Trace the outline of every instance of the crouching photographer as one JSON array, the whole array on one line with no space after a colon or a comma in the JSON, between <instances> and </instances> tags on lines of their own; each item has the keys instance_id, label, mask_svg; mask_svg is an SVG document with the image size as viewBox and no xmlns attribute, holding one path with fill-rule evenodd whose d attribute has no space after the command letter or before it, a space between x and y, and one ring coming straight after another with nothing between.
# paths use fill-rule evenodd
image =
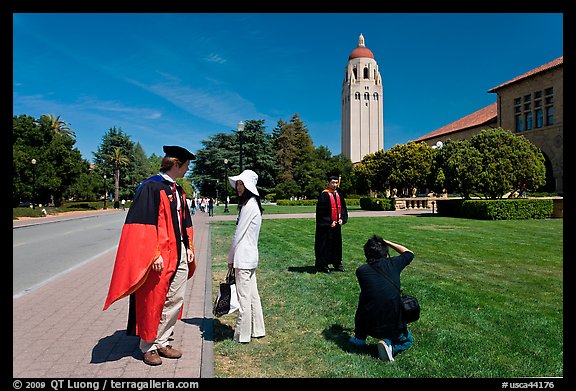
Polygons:
<instances>
[{"instance_id":1,"label":"crouching photographer","mask_svg":"<svg viewBox=\"0 0 576 391\"><path fill-rule=\"evenodd\" d=\"M397 354L406 350L415 343L413 337L409 330L401 309L400 275L403 269L410 264L414 257L414 253L402 245L386 240L374 234L364 245L364 252L367 263L357 268L356 273L360 288L359 301L355 316L355 332L348 342L354 345L361 346L366 345L366 338L370 336L379 340L378 349L380 359L392 362ZM391 257L388 252L389 247L394 250L400 255Z\"/></svg>"}]
</instances>

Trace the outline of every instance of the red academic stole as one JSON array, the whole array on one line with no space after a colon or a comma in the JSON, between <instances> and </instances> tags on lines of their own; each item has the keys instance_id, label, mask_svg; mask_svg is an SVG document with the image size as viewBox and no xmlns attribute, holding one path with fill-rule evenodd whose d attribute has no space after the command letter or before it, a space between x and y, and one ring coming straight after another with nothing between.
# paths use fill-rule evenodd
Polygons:
<instances>
[{"instance_id":1,"label":"red academic stole","mask_svg":"<svg viewBox=\"0 0 576 391\"><path fill-rule=\"evenodd\" d=\"M334 191L330 189L325 189L324 192L328 192L331 206L331 220L334 221L338 221L341 217L341 204L340 197L337 191Z\"/></svg>"}]
</instances>

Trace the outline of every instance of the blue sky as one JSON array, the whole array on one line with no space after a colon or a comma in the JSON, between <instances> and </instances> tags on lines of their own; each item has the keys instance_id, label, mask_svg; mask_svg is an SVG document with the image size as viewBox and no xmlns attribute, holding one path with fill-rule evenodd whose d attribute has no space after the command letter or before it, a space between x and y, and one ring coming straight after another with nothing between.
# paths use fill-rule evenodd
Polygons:
<instances>
[{"instance_id":1,"label":"blue sky","mask_svg":"<svg viewBox=\"0 0 576 391\"><path fill-rule=\"evenodd\" d=\"M384 86L384 146L386 150L399 143L406 143L495 102L497 96L487 90L563 55L563 14L559 13L309 13L214 13L14 13L13 19L13 115L27 114L38 118L43 114L59 115L76 133L76 145L85 159L91 160L105 133L112 127L120 128L136 142L140 142L147 154L162 155L162 144L179 144L195 152L209 136L233 131L240 120L263 119L270 133L279 119L287 121L297 112L308 128L315 146L326 145L334 155L341 153L341 88L349 53L357 47L359 34L363 35L378 64Z\"/></svg>"}]
</instances>

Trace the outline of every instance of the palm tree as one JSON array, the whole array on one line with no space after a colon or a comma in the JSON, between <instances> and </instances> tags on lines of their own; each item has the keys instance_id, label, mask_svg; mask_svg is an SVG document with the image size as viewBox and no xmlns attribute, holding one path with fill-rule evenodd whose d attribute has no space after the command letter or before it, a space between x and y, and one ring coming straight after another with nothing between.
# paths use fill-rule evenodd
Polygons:
<instances>
[{"instance_id":1,"label":"palm tree","mask_svg":"<svg viewBox=\"0 0 576 391\"><path fill-rule=\"evenodd\" d=\"M55 117L54 114L45 114L41 116L39 123L53 130L56 134L60 134L67 135L71 137L76 137L75 132L69 128L68 123L60 119L60 116Z\"/></svg>"},{"instance_id":2,"label":"palm tree","mask_svg":"<svg viewBox=\"0 0 576 391\"><path fill-rule=\"evenodd\" d=\"M114 147L114 149L108 160L113 165L114 169L114 183L115 187L114 200L116 206L119 199L119 187L120 171L120 167L129 164L129 159L123 155L120 147Z\"/></svg>"}]
</instances>

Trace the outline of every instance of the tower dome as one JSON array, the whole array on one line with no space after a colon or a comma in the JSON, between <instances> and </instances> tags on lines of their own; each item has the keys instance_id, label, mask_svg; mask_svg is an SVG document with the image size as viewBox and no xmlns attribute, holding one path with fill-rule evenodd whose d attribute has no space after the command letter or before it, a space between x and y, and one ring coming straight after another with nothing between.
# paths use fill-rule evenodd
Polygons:
<instances>
[{"instance_id":1,"label":"tower dome","mask_svg":"<svg viewBox=\"0 0 576 391\"><path fill-rule=\"evenodd\" d=\"M362 34L360 34L358 41L358 47L353 50L350 54L349 56L349 60L357 58L369 58L374 59L374 56L371 50L365 47L364 38Z\"/></svg>"}]
</instances>

